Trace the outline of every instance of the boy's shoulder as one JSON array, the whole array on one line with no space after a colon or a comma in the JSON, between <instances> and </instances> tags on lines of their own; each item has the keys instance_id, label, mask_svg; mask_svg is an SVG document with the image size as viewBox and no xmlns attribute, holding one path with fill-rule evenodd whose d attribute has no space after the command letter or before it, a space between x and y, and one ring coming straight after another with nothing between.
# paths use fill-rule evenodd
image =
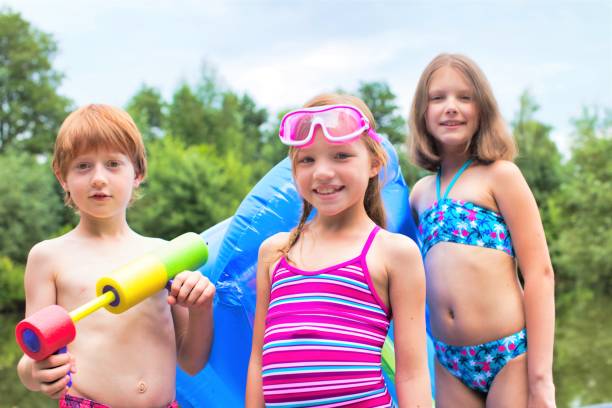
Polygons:
<instances>
[{"instance_id":1,"label":"boy's shoulder","mask_svg":"<svg viewBox=\"0 0 612 408\"><path fill-rule=\"evenodd\" d=\"M57 256L57 254L65 250L66 241L70 241L71 237L70 232L63 235L38 242L31 248L28 257L28 263L33 260L40 259L52 259Z\"/></svg>"}]
</instances>

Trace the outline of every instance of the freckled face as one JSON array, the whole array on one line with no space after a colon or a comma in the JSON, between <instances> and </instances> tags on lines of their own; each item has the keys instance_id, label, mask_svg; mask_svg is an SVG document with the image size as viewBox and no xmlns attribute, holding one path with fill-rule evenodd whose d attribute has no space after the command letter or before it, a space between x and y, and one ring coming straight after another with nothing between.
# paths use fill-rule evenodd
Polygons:
<instances>
[{"instance_id":1,"label":"freckled face","mask_svg":"<svg viewBox=\"0 0 612 408\"><path fill-rule=\"evenodd\" d=\"M105 150L99 150L92 152L86 152L75 157L70 164L65 179L61 181L62 187L67 191L82 215L87 214L96 217L104 218L114 215L119 212L125 212L132 196L133 190L140 184L142 177L136 176L134 167L130 159L124 154L118 152Z\"/></svg>"}]
</instances>

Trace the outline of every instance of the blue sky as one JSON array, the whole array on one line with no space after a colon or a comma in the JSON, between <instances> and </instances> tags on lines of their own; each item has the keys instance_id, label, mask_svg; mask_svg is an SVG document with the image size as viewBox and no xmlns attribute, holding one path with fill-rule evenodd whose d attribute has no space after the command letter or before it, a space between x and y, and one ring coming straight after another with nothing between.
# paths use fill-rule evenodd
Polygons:
<instances>
[{"instance_id":1,"label":"blue sky","mask_svg":"<svg viewBox=\"0 0 612 408\"><path fill-rule=\"evenodd\" d=\"M56 0L0 0L0 4L18 11L38 28L53 35L61 48L53 64L66 75L60 92L79 103L102 102L123 106L143 83L157 87L167 99L182 81L196 82L205 63L213 67L227 87L239 93L247 92L262 106L274 113L280 109L299 105L319 92L337 89L356 90L360 81L386 81L397 96L402 113L406 114L420 73L430 60L440 52L460 52L472 57L488 76L505 118L510 122L518 110L518 96L527 88L541 107L536 118L554 127L553 138L566 150L571 118L579 115L583 106L612 107L612 2L607 0L562 1L404 1L326 0L295 1L249 0L209 1L181 0L172 1L148 0L65 1Z\"/></svg>"}]
</instances>

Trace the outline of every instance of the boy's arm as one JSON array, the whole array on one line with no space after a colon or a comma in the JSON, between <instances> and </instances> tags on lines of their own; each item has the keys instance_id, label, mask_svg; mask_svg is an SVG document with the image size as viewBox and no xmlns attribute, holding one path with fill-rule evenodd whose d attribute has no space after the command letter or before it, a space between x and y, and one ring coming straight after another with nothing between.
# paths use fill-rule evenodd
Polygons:
<instances>
[{"instance_id":1,"label":"boy's arm","mask_svg":"<svg viewBox=\"0 0 612 408\"><path fill-rule=\"evenodd\" d=\"M56 291L54 271L54 262L53 254L45 241L33 247L28 256L25 272L24 282L26 302L26 317L49 305L56 304ZM22 356L17 366L18 376L25 387L32 391L40 391L53 398L58 398L67 391L68 378L67 373L74 370L74 365L68 353L51 356L44 360L37 362L26 355Z\"/></svg>"},{"instance_id":2,"label":"boy's arm","mask_svg":"<svg viewBox=\"0 0 612 408\"><path fill-rule=\"evenodd\" d=\"M177 348L177 359L181 368L192 376L204 368L208 360L213 337L213 300L215 292L215 287L208 279L199 272L184 271L178 274L174 279L168 298L173 316Z\"/></svg>"},{"instance_id":3,"label":"boy's arm","mask_svg":"<svg viewBox=\"0 0 612 408\"><path fill-rule=\"evenodd\" d=\"M256 307L253 329L252 348L248 368L245 401L246 408L260 408L265 406L263 392L262 375L262 353L265 325L265 321L268 309L270 296L270 270L272 266L278 258L278 251L282 244L286 242L286 234L277 234L263 242L259 250L257 268L257 284Z\"/></svg>"},{"instance_id":4,"label":"boy's arm","mask_svg":"<svg viewBox=\"0 0 612 408\"><path fill-rule=\"evenodd\" d=\"M420 253L417 246L411 239L398 234L388 236L385 252L385 260L389 281L389 296L391 309L393 313L395 340L396 370L395 378L399 407L431 407L432 403L431 391L427 361L425 313L425 275Z\"/></svg>"},{"instance_id":5,"label":"boy's arm","mask_svg":"<svg viewBox=\"0 0 612 408\"><path fill-rule=\"evenodd\" d=\"M544 231L535 199L519 169L514 163L501 161L494 164L494 195L500 210L507 222L521 273L524 279L524 299L528 346L527 360L529 389L529 404L540 406L554 406L555 400L552 368L555 317L554 298L554 274L549 255Z\"/></svg>"}]
</instances>

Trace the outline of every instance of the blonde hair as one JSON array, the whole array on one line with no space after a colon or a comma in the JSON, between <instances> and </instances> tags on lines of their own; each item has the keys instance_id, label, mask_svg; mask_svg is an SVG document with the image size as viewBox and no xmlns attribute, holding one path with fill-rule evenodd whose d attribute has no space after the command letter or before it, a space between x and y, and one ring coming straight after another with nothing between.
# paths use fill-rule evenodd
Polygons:
<instances>
[{"instance_id":1,"label":"blonde hair","mask_svg":"<svg viewBox=\"0 0 612 408\"><path fill-rule=\"evenodd\" d=\"M369 179L364 198L364 205L367 215L378 225L384 228L386 225L386 215L381 194L381 182L378 174ZM372 130L376 130L376 124L373 115L367 105L359 98L355 96L345 94L329 93L325 93L316 96L307 102L303 107L311 107L338 104L354 106L363 112L369 120ZM378 162L382 169L386 165L388 160L386 152L381 143L376 141L367 135L367 131L362 134L361 138L370 154L372 159ZM303 207L301 216L297 227L292 230L287 245L281 250L286 257L289 250L294 246L298 239L313 208L311 204L303 199ZM288 154L292 163L292 172L295 174L296 163L298 148L290 146Z\"/></svg>"},{"instance_id":2,"label":"blonde hair","mask_svg":"<svg viewBox=\"0 0 612 408\"><path fill-rule=\"evenodd\" d=\"M490 163L498 159L513 160L517 153L516 144L503 119L487 78L474 61L462 54L440 54L433 59L424 70L418 82L413 100L409 118L410 132L407 141L411 159L415 164L430 171L435 171L440 165L441 159L434 137L427 132L426 115L429 99L428 94L432 76L439 69L443 67L450 67L457 70L473 88L475 100L479 110L479 125L467 148L470 157L482 163Z\"/></svg>"},{"instance_id":3,"label":"blonde hair","mask_svg":"<svg viewBox=\"0 0 612 408\"><path fill-rule=\"evenodd\" d=\"M147 165L145 149L141 134L129 114L121 109L112 106L99 104L90 104L77 109L67 116L60 128L55 144L52 162L53 171L61 180L65 180L70 163L80 154L84 152L95 151L99 149L111 149L116 150L128 156L134 167L136 175L144 179L146 175ZM74 203L71 198L69 192L65 192L64 202L74 208Z\"/></svg>"}]
</instances>

